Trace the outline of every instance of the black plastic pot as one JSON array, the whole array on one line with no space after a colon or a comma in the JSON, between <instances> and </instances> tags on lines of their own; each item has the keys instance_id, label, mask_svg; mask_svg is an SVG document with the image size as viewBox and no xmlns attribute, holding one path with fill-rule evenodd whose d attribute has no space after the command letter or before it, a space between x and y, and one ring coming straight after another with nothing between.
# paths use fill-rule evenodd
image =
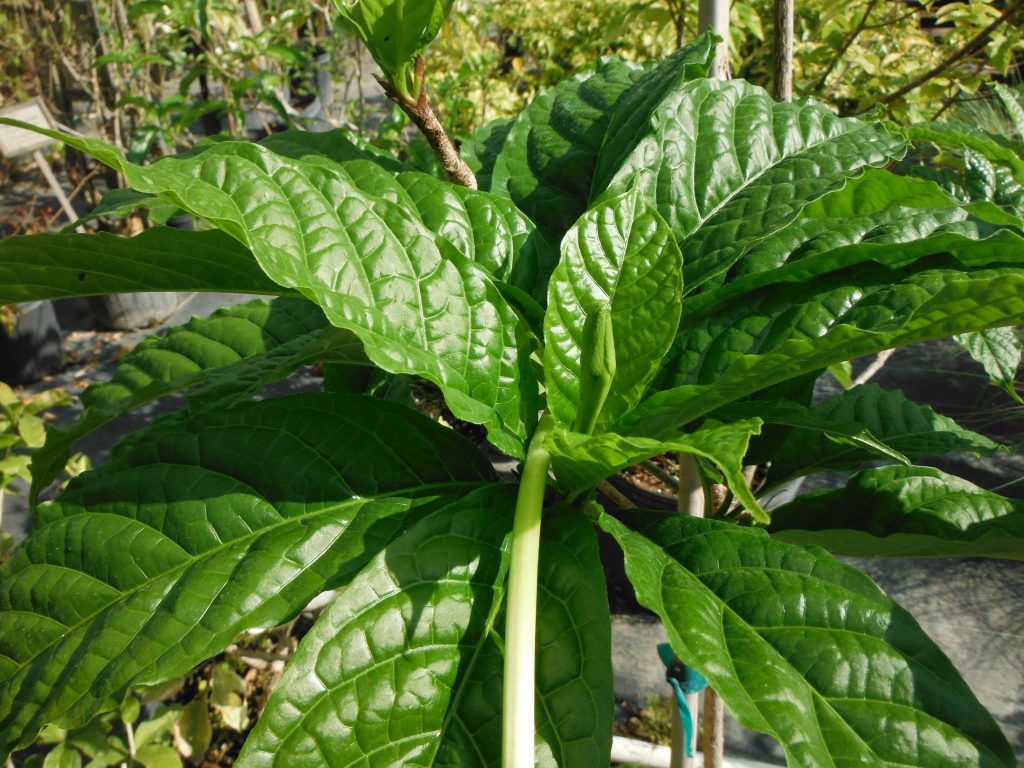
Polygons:
<instances>
[{"instance_id":1,"label":"black plastic pot","mask_svg":"<svg viewBox=\"0 0 1024 768\"><path fill-rule=\"evenodd\" d=\"M161 293L134 293L116 294L90 298L89 304L94 320L98 327L114 330L129 330L149 327L160 323L170 317L181 303L182 294L171 292Z\"/></svg>"},{"instance_id":2,"label":"black plastic pot","mask_svg":"<svg viewBox=\"0 0 1024 768\"><path fill-rule=\"evenodd\" d=\"M31 383L60 369L63 359L62 334L51 301L40 301L20 305L15 331L10 335L0 328L0 380L13 385Z\"/></svg>"}]
</instances>

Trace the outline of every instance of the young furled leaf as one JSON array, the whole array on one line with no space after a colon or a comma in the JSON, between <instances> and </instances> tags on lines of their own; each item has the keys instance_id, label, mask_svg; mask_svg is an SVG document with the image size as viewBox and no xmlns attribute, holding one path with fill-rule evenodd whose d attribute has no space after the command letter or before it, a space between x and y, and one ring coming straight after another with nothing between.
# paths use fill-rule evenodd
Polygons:
<instances>
[{"instance_id":1,"label":"young furled leaf","mask_svg":"<svg viewBox=\"0 0 1024 768\"><path fill-rule=\"evenodd\" d=\"M434 38L451 9L453 0L335 0L339 13L353 26L390 83L401 96L413 103L419 99L423 83L417 74L415 62Z\"/></svg>"}]
</instances>

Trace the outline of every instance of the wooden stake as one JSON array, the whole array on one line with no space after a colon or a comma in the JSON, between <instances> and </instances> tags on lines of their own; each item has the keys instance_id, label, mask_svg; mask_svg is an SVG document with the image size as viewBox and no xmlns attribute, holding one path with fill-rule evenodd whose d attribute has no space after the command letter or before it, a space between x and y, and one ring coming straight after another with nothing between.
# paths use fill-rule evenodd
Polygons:
<instances>
[{"instance_id":1,"label":"wooden stake","mask_svg":"<svg viewBox=\"0 0 1024 768\"><path fill-rule=\"evenodd\" d=\"M38 150L33 151L33 158L37 166L43 174L65 213L69 218L72 223L78 220L78 216L64 192L50 166L43 154ZM76 227L76 231L80 233L85 233L84 227L80 225Z\"/></svg>"},{"instance_id":2,"label":"wooden stake","mask_svg":"<svg viewBox=\"0 0 1024 768\"><path fill-rule=\"evenodd\" d=\"M704 702L702 742L702 750L704 757L704 768L724 768L724 703L714 690L708 687L705 691Z\"/></svg>"},{"instance_id":3,"label":"wooden stake","mask_svg":"<svg viewBox=\"0 0 1024 768\"><path fill-rule=\"evenodd\" d=\"M720 79L730 79L729 54L730 0L700 0L698 11L698 31L702 32L709 27L723 40L717 46L715 60L710 71L709 76Z\"/></svg>"},{"instance_id":4,"label":"wooden stake","mask_svg":"<svg viewBox=\"0 0 1024 768\"><path fill-rule=\"evenodd\" d=\"M774 77L774 98L778 101L791 102L793 97L793 48L794 26L794 5L793 0L775 0L774 41L774 56L775 60Z\"/></svg>"},{"instance_id":5,"label":"wooden stake","mask_svg":"<svg viewBox=\"0 0 1024 768\"><path fill-rule=\"evenodd\" d=\"M678 497L677 508L679 513L696 517L704 517L705 509L705 495L700 471L693 456L685 453L678 453ZM694 693L686 695L686 704L693 718L694 728L690 745L685 744L683 731L679 717L673 718L672 758L670 768L694 768L694 758L685 756L688 745L690 753L695 753L699 702L699 694Z\"/></svg>"}]
</instances>

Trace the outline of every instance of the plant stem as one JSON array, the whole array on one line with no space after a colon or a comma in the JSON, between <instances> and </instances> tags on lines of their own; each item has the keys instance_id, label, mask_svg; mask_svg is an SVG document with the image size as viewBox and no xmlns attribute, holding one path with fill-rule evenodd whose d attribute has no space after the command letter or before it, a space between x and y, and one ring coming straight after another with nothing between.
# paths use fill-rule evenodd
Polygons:
<instances>
[{"instance_id":1,"label":"plant stem","mask_svg":"<svg viewBox=\"0 0 1024 768\"><path fill-rule=\"evenodd\" d=\"M132 724L128 722L124 723L127 744L129 752L129 758L128 763L130 766L135 764L135 756L137 751L136 747L134 730Z\"/></svg>"},{"instance_id":2,"label":"plant stem","mask_svg":"<svg viewBox=\"0 0 1024 768\"><path fill-rule=\"evenodd\" d=\"M842 59L846 52L852 45L856 39L866 28L872 12L878 0L870 0L865 11L858 24L851 33L846 36L838 52L825 71L811 88L810 92L818 92L824 87L829 76Z\"/></svg>"},{"instance_id":3,"label":"plant stem","mask_svg":"<svg viewBox=\"0 0 1024 768\"><path fill-rule=\"evenodd\" d=\"M425 66L423 56L418 56L416 62L416 80L419 86L419 96L416 102L404 97L388 81L378 78L387 96L397 103L423 134L437 157L450 181L474 190L478 188L476 177L467 164L462 160L458 151L434 112L427 95L424 73Z\"/></svg>"},{"instance_id":4,"label":"plant stem","mask_svg":"<svg viewBox=\"0 0 1024 768\"><path fill-rule=\"evenodd\" d=\"M503 713L503 768L528 768L534 765L534 737L535 729L534 706L535 689L534 680L537 591L541 520L550 456L543 443L554 422L550 415L543 415L531 440L524 466L517 499L512 533L505 638Z\"/></svg>"}]
</instances>

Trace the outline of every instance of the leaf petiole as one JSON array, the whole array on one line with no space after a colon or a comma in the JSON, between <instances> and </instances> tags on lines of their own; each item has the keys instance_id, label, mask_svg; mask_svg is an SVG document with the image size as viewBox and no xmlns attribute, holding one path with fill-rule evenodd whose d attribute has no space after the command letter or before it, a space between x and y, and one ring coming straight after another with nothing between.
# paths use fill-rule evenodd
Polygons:
<instances>
[{"instance_id":1,"label":"leaf petiole","mask_svg":"<svg viewBox=\"0 0 1024 768\"><path fill-rule=\"evenodd\" d=\"M539 551L542 513L550 456L544 444L548 433L554 425L553 417L544 414L530 442L518 493L512 532L505 642L503 709L503 768L522 768L534 765L534 680Z\"/></svg>"}]
</instances>

